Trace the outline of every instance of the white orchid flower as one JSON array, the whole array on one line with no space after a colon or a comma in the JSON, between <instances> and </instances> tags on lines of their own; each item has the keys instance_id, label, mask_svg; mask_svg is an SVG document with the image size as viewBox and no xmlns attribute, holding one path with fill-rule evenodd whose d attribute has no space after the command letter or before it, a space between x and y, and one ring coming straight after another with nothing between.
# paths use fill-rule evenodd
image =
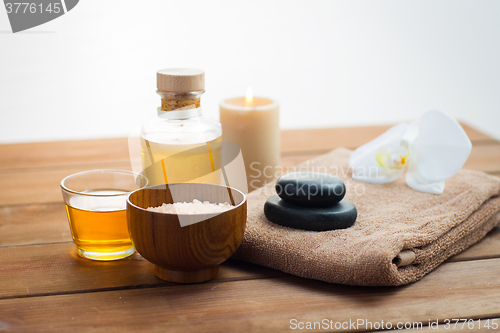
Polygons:
<instances>
[{"instance_id":1,"label":"white orchid flower","mask_svg":"<svg viewBox=\"0 0 500 333\"><path fill-rule=\"evenodd\" d=\"M445 180L453 176L462 168L470 153L472 145L467 135L457 121L445 112L435 110L426 112L417 120L409 124L404 123L394 126L375 139L353 151L348 164L353 171L353 179L371 183L385 183L394 181L402 175L407 165L406 180L407 185L416 190L429 193L440 194L444 191Z\"/></svg>"}]
</instances>

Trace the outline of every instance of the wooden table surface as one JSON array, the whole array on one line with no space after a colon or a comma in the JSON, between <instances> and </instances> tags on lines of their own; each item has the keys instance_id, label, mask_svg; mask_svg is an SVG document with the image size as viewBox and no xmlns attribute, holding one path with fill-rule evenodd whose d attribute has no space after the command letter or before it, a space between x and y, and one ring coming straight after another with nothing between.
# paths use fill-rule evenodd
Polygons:
<instances>
[{"instance_id":1,"label":"wooden table surface","mask_svg":"<svg viewBox=\"0 0 500 333\"><path fill-rule=\"evenodd\" d=\"M153 266L136 254L126 259L112 262L97 262L77 257L58 184L64 177L76 172L98 168L129 169L127 139L105 139L80 141L0 145L0 332L59 332L63 331L86 332L199 332L203 331L224 332L254 331L261 332L299 331L317 322L315 331L384 331L388 326L424 324L422 329L414 328L415 332L436 331L433 326L439 325L439 331L453 332L461 328L476 327L470 331L488 332L499 331L500 321L500 229L496 228L482 241L464 252L450 259L420 281L407 286L371 288L336 285L300 278L270 269L230 259L222 265L219 277L207 283L192 285L178 285L155 278ZM295 130L282 131L282 165L291 166L337 147L355 148L385 131L389 126ZM465 167L500 176L500 143L476 130L463 125L474 145ZM475 319L466 324L446 325L452 319Z\"/></svg>"}]
</instances>

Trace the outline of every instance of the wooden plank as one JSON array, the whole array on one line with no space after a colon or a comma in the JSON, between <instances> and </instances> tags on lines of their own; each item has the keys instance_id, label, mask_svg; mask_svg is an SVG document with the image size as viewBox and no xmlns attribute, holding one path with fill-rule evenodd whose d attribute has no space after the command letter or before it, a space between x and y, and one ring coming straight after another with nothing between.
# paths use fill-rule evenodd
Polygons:
<instances>
[{"instance_id":1,"label":"wooden plank","mask_svg":"<svg viewBox=\"0 0 500 333\"><path fill-rule=\"evenodd\" d=\"M41 171L35 170L27 172L22 171L14 172L6 172L0 173L0 206L31 204L37 204L55 202L62 202L62 197L59 184L63 178L74 173L88 170L104 168L107 169L112 169L131 170L130 165L128 161L104 165L98 164L83 166L73 166L52 170L45 170ZM287 156L283 157L282 162L283 165L289 167L316 156L318 154L301 154L303 155Z\"/></svg>"},{"instance_id":2,"label":"wooden plank","mask_svg":"<svg viewBox=\"0 0 500 333\"><path fill-rule=\"evenodd\" d=\"M65 208L63 203L56 203L54 204L46 204L0 207L0 247L4 246L66 242L72 241L71 233L66 214Z\"/></svg>"},{"instance_id":3,"label":"wooden plank","mask_svg":"<svg viewBox=\"0 0 500 333\"><path fill-rule=\"evenodd\" d=\"M32 296L36 295L76 293L110 289L140 287L146 286L172 284L155 277L153 264L148 262L137 253L130 257L121 260L106 262L95 261L77 257L75 245L71 242L65 243L0 248L1 275L0 292L0 299ZM220 273L213 283L218 283L222 281L261 278L269 278L288 275L278 271L234 260L230 260L222 265Z\"/></svg>"},{"instance_id":4,"label":"wooden plank","mask_svg":"<svg viewBox=\"0 0 500 333\"><path fill-rule=\"evenodd\" d=\"M464 166L464 168L486 172L487 173L496 174L500 173L500 143L492 143L490 144L473 146L470 156ZM321 154L316 152L314 153L290 154L283 155L280 162L284 166L292 166L311 158L313 158Z\"/></svg>"},{"instance_id":5,"label":"wooden plank","mask_svg":"<svg viewBox=\"0 0 500 333\"><path fill-rule=\"evenodd\" d=\"M79 171L84 171L80 168L68 169L61 170L10 174L10 177L0 177L1 188L0 193L0 203L8 205L0 208L0 246L58 242L70 240L70 236L59 186L60 180L67 175ZM282 166L292 166L311 158L315 157L315 153L302 155L284 156L282 160ZM113 168L126 169L128 164L121 165L117 164ZM11 205L27 204L38 203L33 206L20 206L16 207ZM496 161L485 164L492 167ZM487 151L482 154L487 159ZM491 149L496 146L484 146ZM491 248L495 255L496 248ZM480 163L475 163L477 167ZM44 203L49 203L46 207Z\"/></svg>"},{"instance_id":6,"label":"wooden plank","mask_svg":"<svg viewBox=\"0 0 500 333\"><path fill-rule=\"evenodd\" d=\"M283 154L316 151L328 151L339 147L354 148L368 142L384 132L392 126L384 125L382 126L348 127L340 128L325 128L307 129L285 130L281 132L281 150Z\"/></svg>"},{"instance_id":7,"label":"wooden plank","mask_svg":"<svg viewBox=\"0 0 500 333\"><path fill-rule=\"evenodd\" d=\"M44 240L49 243L51 242L68 241L69 233L62 203L54 206L54 211L42 205L31 207L20 207L4 206L0 211L0 246L11 245L35 244ZM59 186L60 180L68 174L84 170L84 168L73 168L49 171L12 173L0 175L0 204L9 205L51 202L62 202ZM469 161L473 166L494 169L500 154L496 155L499 145L487 145L479 147L475 147ZM282 158L282 164L290 167L313 157L317 154L288 155ZM30 233L23 229L29 219L46 223L43 227L39 222L29 228ZM128 161L123 164L112 164L111 168L128 169ZM13 224L16 220L22 228L16 229ZM483 163L476 161L482 159ZM95 165L96 169L101 166ZM499 170L496 175L500 175Z\"/></svg>"},{"instance_id":8,"label":"wooden plank","mask_svg":"<svg viewBox=\"0 0 500 333\"><path fill-rule=\"evenodd\" d=\"M478 130L473 127L462 122L460 122L461 125L464 130L473 144L489 143L493 141L493 142L497 142L499 141Z\"/></svg>"},{"instance_id":9,"label":"wooden plank","mask_svg":"<svg viewBox=\"0 0 500 333\"><path fill-rule=\"evenodd\" d=\"M73 166L93 164L103 164L129 161L128 144L128 138L113 138L109 139L81 140L71 141L6 144L0 145L0 172L20 168L35 169L56 166ZM371 140L391 127L389 124L380 126L347 127L320 129L283 130L281 136L282 153L317 152L327 151L339 147L355 148ZM462 125L473 143L491 142L493 139L463 123Z\"/></svg>"},{"instance_id":10,"label":"wooden plank","mask_svg":"<svg viewBox=\"0 0 500 333\"><path fill-rule=\"evenodd\" d=\"M123 162L113 163L104 165L100 164L95 164L84 166L72 166L61 169L46 169L41 171L37 170L26 172L22 171L16 172L8 172L0 173L0 206L26 204L34 204L54 202L62 202L62 197L60 187L61 180L67 176L77 172L96 169L110 169L131 170L130 164L127 160Z\"/></svg>"},{"instance_id":11,"label":"wooden plank","mask_svg":"<svg viewBox=\"0 0 500 333\"><path fill-rule=\"evenodd\" d=\"M28 172L21 171L15 172L6 172L0 173L0 206L33 204L52 203L62 202L62 197L59 184L63 178L74 173L88 170L104 168L107 169L112 169L131 170L130 165L128 161L105 165L96 164L85 166L72 166L59 169L38 171L39 170L31 170ZM283 157L281 164L285 167L284 170L301 162L317 156L318 154L314 153L312 154L303 154Z\"/></svg>"},{"instance_id":12,"label":"wooden plank","mask_svg":"<svg viewBox=\"0 0 500 333\"><path fill-rule=\"evenodd\" d=\"M76 172L103 167L101 165L92 165L91 167L87 166L70 167L61 169L27 172L8 172L0 173L0 206L8 205L37 203L58 202L62 201L59 186L60 181L66 176ZM464 167L475 170L484 171L490 173L496 173L500 172L500 143L494 144L475 146L474 145L470 156ZM310 153L306 154L288 155L282 157L281 164L286 167L292 166L318 155L317 153ZM130 170L130 166L128 162L109 164L107 168L112 168Z\"/></svg>"},{"instance_id":13,"label":"wooden plank","mask_svg":"<svg viewBox=\"0 0 500 333\"><path fill-rule=\"evenodd\" d=\"M133 281L132 285L150 284L151 279L139 282L143 275L133 275L141 269L147 269L153 275L152 266L144 262L138 254L131 258L110 263L95 262L77 257L68 226L63 205L58 205L13 207L14 213L8 224L12 226L13 234L18 236L24 244L33 238L34 242L47 243L51 241L62 241L66 243L0 248L0 257L2 276L7 282L0 284L0 297L25 296L29 294L43 294L51 291L55 293L65 293L85 290L104 289L120 286L124 287L122 278L125 270L130 270L133 274L127 277ZM484 240L462 253L450 259L449 261L461 261L488 258L500 258L500 229L496 228ZM57 226L46 222L44 218L38 220L25 218L33 214L48 217L55 216L58 221ZM247 264L253 266L252 270L266 270L275 274L284 274L258 266ZM42 230L45 226L49 229L59 230L54 237L50 232ZM2 231L1 236L4 242L11 241ZM36 276L29 273L36 269ZM17 219L20 225L13 225ZM121 277L117 283L115 277ZM93 279L86 279L91 275Z\"/></svg>"},{"instance_id":14,"label":"wooden plank","mask_svg":"<svg viewBox=\"0 0 500 333\"><path fill-rule=\"evenodd\" d=\"M44 204L0 207L0 246L12 246L55 243L68 242L72 241L71 233L67 220L65 209L63 203L50 203ZM488 234L485 239L458 255L449 259L449 261L456 261L473 260L491 258L500 258L500 228L497 227Z\"/></svg>"},{"instance_id":15,"label":"wooden plank","mask_svg":"<svg viewBox=\"0 0 500 333\"><path fill-rule=\"evenodd\" d=\"M154 278L153 266L147 262L138 254L126 259L107 263L88 260L77 256L74 244L70 241L64 243L0 248L0 258L3 283L0 286L0 298L11 297L19 297L33 295L68 293L122 287L129 287L141 285L162 284L161 280ZM236 261L230 261L224 264L220 279L242 279L287 276L287 274L259 266ZM481 242L447 261L451 262L482 259L487 258L500 258L500 228L493 231ZM249 275L249 271L256 272L258 276ZM30 274L36 269L36 275ZM66 226L68 233L70 228Z\"/></svg>"},{"instance_id":16,"label":"wooden plank","mask_svg":"<svg viewBox=\"0 0 500 333\"><path fill-rule=\"evenodd\" d=\"M68 242L72 241L70 229L67 220L65 209L63 203L51 203L45 204L0 207L0 246L12 246ZM458 261L473 260L491 258L500 258L500 229L498 226L488 234L482 241L468 249L462 253L449 259L449 261ZM42 250L37 250L43 252L43 247Z\"/></svg>"},{"instance_id":17,"label":"wooden plank","mask_svg":"<svg viewBox=\"0 0 500 333\"><path fill-rule=\"evenodd\" d=\"M136 263L143 260L138 256L110 264L90 261L76 256L65 214L63 205L61 203L59 209L55 209L57 205L13 207L19 209L10 220L11 224L18 218L19 226L13 225L14 234L21 238L20 243L27 243L30 238L39 243L48 243L52 241L67 242L63 244L52 244L44 246L37 245L32 247L26 246L0 249L0 261L3 267L2 274L8 281L16 281L14 287L4 283L0 285L0 297L26 295L27 290L32 294L42 294L48 292L53 285L57 286L56 292L65 293L84 290L109 288L122 285L109 277L123 276L123 270L129 269L135 271L146 265ZM449 261L460 261L490 258L500 258L500 229L496 228L481 242L462 253L450 259ZM59 226L52 226L43 219L37 220L24 218L32 212L48 217L57 216ZM37 273L34 279L29 273L33 269L33 262L39 260L40 257L51 264L36 267ZM81 279L74 280L76 270L81 270L84 266L87 272ZM90 286L85 287L87 273L95 276ZM104 286L96 287L95 282L96 277L109 284ZM47 229L53 229L60 230L56 234L61 236L52 236L51 233L43 230L47 224ZM6 242L10 241L9 237L4 237L3 231L0 235ZM102 267L106 267L105 276L100 275ZM50 282L48 286L37 282L40 277L42 282ZM59 211L53 215L51 211ZM267 269L259 267L257 270Z\"/></svg>"},{"instance_id":18,"label":"wooden plank","mask_svg":"<svg viewBox=\"0 0 500 333\"><path fill-rule=\"evenodd\" d=\"M290 330L295 323L331 321L335 329L335 323L348 323L345 331L372 331L367 323L391 323L394 328L398 322L427 322L449 318L479 318L500 316L500 279L500 258L468 262L446 263L420 281L407 286L388 288L369 288L342 286L294 277L198 284L188 286L168 285L151 288L145 288L0 300L1 321L7 330L24 331L60 331L78 328L78 331L104 331L112 329L123 332L182 331L246 332L251 331L281 332ZM352 327L348 322L363 320L363 325Z\"/></svg>"},{"instance_id":19,"label":"wooden plank","mask_svg":"<svg viewBox=\"0 0 500 333\"><path fill-rule=\"evenodd\" d=\"M384 125L380 126L351 127L339 128L302 129L294 130L286 130L282 131L281 140L281 150L284 155L289 154L307 152L325 152L340 147L354 149L372 140L386 131L392 125ZM478 145L488 143L497 143L499 142L467 125L461 124L474 145Z\"/></svg>"},{"instance_id":20,"label":"wooden plank","mask_svg":"<svg viewBox=\"0 0 500 333\"><path fill-rule=\"evenodd\" d=\"M54 166L71 166L98 163L115 163L118 161L129 161L128 144L127 138L117 138L115 139L81 140L75 141L45 142L32 143L10 144L0 145L0 169L29 168L36 168Z\"/></svg>"},{"instance_id":21,"label":"wooden plank","mask_svg":"<svg viewBox=\"0 0 500 333\"><path fill-rule=\"evenodd\" d=\"M471 153L464 167L469 169L483 171L489 173L495 173L500 171L500 143L494 143L496 144L480 145L473 146Z\"/></svg>"},{"instance_id":22,"label":"wooden plank","mask_svg":"<svg viewBox=\"0 0 500 333\"><path fill-rule=\"evenodd\" d=\"M500 175L500 143L493 144L473 146L470 156L464 166L464 168L475 170L482 171L496 175ZM281 160L281 164L286 167L290 167L320 155L317 153L305 153L296 155L292 154L282 156Z\"/></svg>"},{"instance_id":23,"label":"wooden plank","mask_svg":"<svg viewBox=\"0 0 500 333\"><path fill-rule=\"evenodd\" d=\"M73 173L86 170L102 168L102 165L94 165L85 167L75 167L60 169L43 171L23 172L8 172L0 173L0 206L35 203L59 202L62 201L59 186L60 181L65 177ZM500 144L493 145L474 146L471 155L466 163L464 167L475 170L484 171L490 173L496 173L500 172ZM289 167L319 155L313 152L312 154L305 154L285 156L282 157L282 166ZM108 169L117 169L130 170L130 165L126 162L107 165Z\"/></svg>"},{"instance_id":24,"label":"wooden plank","mask_svg":"<svg viewBox=\"0 0 500 333\"><path fill-rule=\"evenodd\" d=\"M336 321L339 308L344 318L354 318L357 313L366 313L376 320L375 312L381 313L399 311L410 313L427 308L429 313L439 313L442 318L455 305L475 318L495 315L485 311L486 306L471 296L479 289L478 298L498 307L498 281L491 278L498 275L499 264L477 267L475 263L492 262L487 260L446 264L420 282L407 287L397 288L360 288L337 286L296 278L278 278L280 284L273 284L269 274L276 272L276 277L286 275L269 269L266 273L258 274L260 267L245 264L233 271L223 268L219 278L210 283L196 286L175 286L156 279L151 273L151 265L140 259L130 263L133 258L111 263L95 263L71 255L72 243L38 246L0 248L0 274L3 288L10 298L0 301L0 329L28 331L74 329L73 323L89 330L122 328L126 331L161 330L168 328L183 330L195 328L219 331L220 327L227 330L289 330L289 325L283 329L279 321L290 324L283 316L292 313L305 315L305 320L312 321L326 313ZM46 238L41 236L42 230L31 227L32 216L41 216L51 231L47 234L61 232L63 226L69 232L63 211L50 213L50 208L58 209L62 204L7 207L0 208L0 241L13 239L9 245L23 240L22 228L41 233L38 240ZM25 167L30 161L21 162L18 171L3 169L4 173L24 178L38 186L38 196L55 194L45 190L55 185L60 202L59 181L64 177L57 178L57 182L47 182L48 172L57 172L46 167L56 165L60 171L68 169L64 163L56 162L60 155L53 150L53 156L35 168ZM454 260L465 260L495 257L498 235L490 233L493 237L481 248L470 248L471 254ZM404 294L415 285L421 285L446 266L470 263L439 279L434 286L422 287L419 292ZM115 164L116 159L79 160L78 153L69 159L73 169L105 164ZM283 165L294 165L316 155L315 153L301 154L292 151L284 159ZM406 295L401 308L385 304L385 300L402 301L395 294ZM132 299L118 301L117 293L123 293ZM478 275L464 280L460 274L464 272ZM38 295L52 295L61 293L83 293L70 295L34 297ZM495 142L482 138L481 144L496 146ZM443 286L443 281L452 281L451 287L459 296L449 292L450 284ZM27 245L37 241L36 234L31 234ZM496 166L497 160L492 158L484 166ZM0 201L12 193L1 190ZM244 307L253 302L261 302L264 306ZM437 295L439 306L428 307L428 303L433 303ZM468 301L459 297L465 291L470 296ZM273 310L277 310L278 326L274 323ZM494 295L483 293L486 288L492 288ZM351 312L342 309L345 299ZM139 308L138 322L131 321ZM66 236L53 235L53 241ZM195 298L201 298L201 304L193 303ZM120 289L109 292L97 292L109 289ZM359 302L365 302L369 305L360 307ZM243 279L261 279L253 281L240 281ZM148 283L152 278L160 283ZM18 230L12 225L19 221ZM478 288L475 281L483 280ZM424 302L419 301L422 296L428 299ZM229 313L227 323L224 312ZM33 293L25 288L35 288ZM369 304L375 309L370 313ZM270 298L272 305L265 304ZM0 178L0 186L5 178ZM307 311L300 311L303 306ZM142 288L134 290L121 289Z\"/></svg>"}]
</instances>

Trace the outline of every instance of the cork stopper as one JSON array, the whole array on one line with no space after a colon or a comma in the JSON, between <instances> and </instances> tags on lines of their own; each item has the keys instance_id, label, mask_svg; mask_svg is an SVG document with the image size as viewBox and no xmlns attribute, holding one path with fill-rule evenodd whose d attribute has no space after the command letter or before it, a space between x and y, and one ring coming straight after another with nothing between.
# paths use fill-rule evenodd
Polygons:
<instances>
[{"instance_id":1,"label":"cork stopper","mask_svg":"<svg viewBox=\"0 0 500 333\"><path fill-rule=\"evenodd\" d=\"M157 71L157 89L160 91L182 93L204 90L205 82L205 74L203 70L191 68L170 68Z\"/></svg>"}]
</instances>

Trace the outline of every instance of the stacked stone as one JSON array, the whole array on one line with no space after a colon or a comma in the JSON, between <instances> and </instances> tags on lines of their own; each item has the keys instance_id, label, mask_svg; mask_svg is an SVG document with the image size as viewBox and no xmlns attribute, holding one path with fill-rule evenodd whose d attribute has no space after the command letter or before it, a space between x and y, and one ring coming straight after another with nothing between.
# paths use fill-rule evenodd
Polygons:
<instances>
[{"instance_id":1,"label":"stacked stone","mask_svg":"<svg viewBox=\"0 0 500 333\"><path fill-rule=\"evenodd\" d=\"M264 208L264 213L269 220L277 224L291 228L308 230L313 231L323 231L348 228L353 225L357 217L357 211L354 205L350 202L343 199L346 192L346 187L343 181L339 178L328 174L308 172L292 172L281 177L277 180L276 187L277 194L266 201Z\"/></svg>"}]
</instances>

